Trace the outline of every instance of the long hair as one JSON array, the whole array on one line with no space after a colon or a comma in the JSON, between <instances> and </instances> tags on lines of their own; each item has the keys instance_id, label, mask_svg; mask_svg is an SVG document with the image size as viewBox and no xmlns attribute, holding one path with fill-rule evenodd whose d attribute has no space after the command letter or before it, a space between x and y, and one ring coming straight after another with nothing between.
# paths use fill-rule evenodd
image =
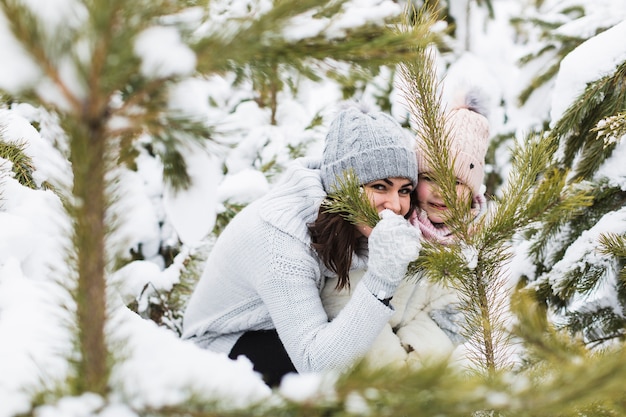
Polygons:
<instances>
[{"instance_id":1,"label":"long hair","mask_svg":"<svg viewBox=\"0 0 626 417\"><path fill-rule=\"evenodd\" d=\"M326 267L337 274L338 280L335 289L340 290L346 287L349 288L349 272L352 261L352 257L357 248L358 242L358 237L355 227L345 219L341 213L331 213L325 210L323 203L319 210L316 220L308 225L309 232L312 240L312 246Z\"/></svg>"},{"instance_id":2,"label":"long hair","mask_svg":"<svg viewBox=\"0 0 626 417\"><path fill-rule=\"evenodd\" d=\"M354 225L348 222L341 213L330 213L325 210L325 204L321 204L318 215L315 221L307 225L312 241L312 246L326 267L337 274L338 278L335 289L339 290L350 287L349 277L349 273L353 255L356 251L359 243L359 236ZM408 212L404 217L408 219L417 207L417 195L415 189L410 196L410 208Z\"/></svg>"}]
</instances>

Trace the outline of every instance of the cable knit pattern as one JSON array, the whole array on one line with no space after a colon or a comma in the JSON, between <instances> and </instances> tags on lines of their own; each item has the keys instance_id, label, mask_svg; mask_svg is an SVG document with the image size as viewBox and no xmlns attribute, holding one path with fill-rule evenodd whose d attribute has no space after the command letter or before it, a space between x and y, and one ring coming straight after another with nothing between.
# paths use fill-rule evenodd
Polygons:
<instances>
[{"instance_id":1,"label":"cable knit pattern","mask_svg":"<svg viewBox=\"0 0 626 417\"><path fill-rule=\"evenodd\" d=\"M320 293L325 271L310 244L310 238L306 225L315 219L320 205L325 195L321 182L318 162L304 159L296 161L270 193L245 208L229 224L221 234L210 255L203 274L189 302L183 321L183 338L192 340L200 346L214 351L228 353L244 331L276 328L281 339L298 372L320 371L327 369L343 369L364 355L393 314L393 310L374 297L363 284L356 286L351 299L334 320L330 321L322 305ZM364 269L367 261L366 253L354 255L352 269Z\"/></svg>"},{"instance_id":2,"label":"cable knit pattern","mask_svg":"<svg viewBox=\"0 0 626 417\"><path fill-rule=\"evenodd\" d=\"M383 210L380 214L382 218L373 230L369 238L369 255L368 270L364 283L370 291L380 299L384 299L392 297L405 274L409 263L417 258L421 249L419 229L415 228L401 216L394 213L390 210Z\"/></svg>"}]
</instances>

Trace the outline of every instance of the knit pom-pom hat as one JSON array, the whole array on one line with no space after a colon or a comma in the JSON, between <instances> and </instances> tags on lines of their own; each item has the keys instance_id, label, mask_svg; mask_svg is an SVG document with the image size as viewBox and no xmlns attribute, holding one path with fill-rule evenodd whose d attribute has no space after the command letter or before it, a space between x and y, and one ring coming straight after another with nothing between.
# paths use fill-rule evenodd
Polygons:
<instances>
[{"instance_id":1,"label":"knit pom-pom hat","mask_svg":"<svg viewBox=\"0 0 626 417\"><path fill-rule=\"evenodd\" d=\"M377 180L386 178L399 177L410 179L413 185L417 185L417 162L411 138L398 122L390 116L381 112L369 112L366 108L351 105L341 111L333 121L330 126L326 137L321 166L321 177L324 189L328 193L332 191L343 178L346 172L352 170L357 177L360 184L365 184Z\"/></svg>"},{"instance_id":2,"label":"knit pom-pom hat","mask_svg":"<svg viewBox=\"0 0 626 417\"><path fill-rule=\"evenodd\" d=\"M445 115L445 121L449 134L449 143L450 147L448 151L451 159L454 163L454 174L471 189L474 195L479 194L484 178L485 157L489 141L489 124L484 100L481 90L473 89L458 95L456 100L452 102L451 110ZM432 168L427 161L425 145L418 137L418 146L417 158L421 173L430 172Z\"/></svg>"}]
</instances>

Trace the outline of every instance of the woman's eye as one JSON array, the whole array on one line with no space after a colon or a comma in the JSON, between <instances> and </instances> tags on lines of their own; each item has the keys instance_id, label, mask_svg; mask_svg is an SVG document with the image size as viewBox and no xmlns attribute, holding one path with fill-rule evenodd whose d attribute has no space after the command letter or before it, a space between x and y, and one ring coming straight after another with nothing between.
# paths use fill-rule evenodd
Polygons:
<instances>
[{"instance_id":1,"label":"woman's eye","mask_svg":"<svg viewBox=\"0 0 626 417\"><path fill-rule=\"evenodd\" d=\"M413 190L408 188L404 188L400 190L400 194L407 195L409 195L412 191Z\"/></svg>"},{"instance_id":2,"label":"woman's eye","mask_svg":"<svg viewBox=\"0 0 626 417\"><path fill-rule=\"evenodd\" d=\"M385 186L382 184L376 183L378 184L374 184L370 185L370 187L376 190L385 190Z\"/></svg>"}]
</instances>

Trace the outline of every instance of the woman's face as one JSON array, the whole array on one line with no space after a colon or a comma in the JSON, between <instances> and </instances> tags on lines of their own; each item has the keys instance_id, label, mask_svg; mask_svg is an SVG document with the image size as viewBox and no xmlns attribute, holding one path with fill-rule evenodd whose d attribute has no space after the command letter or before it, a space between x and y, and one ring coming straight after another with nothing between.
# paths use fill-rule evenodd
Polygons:
<instances>
[{"instance_id":1,"label":"woman's face","mask_svg":"<svg viewBox=\"0 0 626 417\"><path fill-rule=\"evenodd\" d=\"M430 221L434 224L444 224L449 215L449 210L444 202L438 186L426 172L419 175L417 187L417 193L418 207L426 213ZM457 198L461 201L471 198L471 189L465 184L457 179L456 189L457 193Z\"/></svg>"},{"instance_id":2,"label":"woman's face","mask_svg":"<svg viewBox=\"0 0 626 417\"><path fill-rule=\"evenodd\" d=\"M379 213L384 210L388 209L399 215L406 216L411 208L411 194L414 188L411 180L399 177L392 177L373 181L368 183L363 186L372 204ZM359 226L358 229L362 234L368 237L371 232L371 228L364 226Z\"/></svg>"}]
</instances>

